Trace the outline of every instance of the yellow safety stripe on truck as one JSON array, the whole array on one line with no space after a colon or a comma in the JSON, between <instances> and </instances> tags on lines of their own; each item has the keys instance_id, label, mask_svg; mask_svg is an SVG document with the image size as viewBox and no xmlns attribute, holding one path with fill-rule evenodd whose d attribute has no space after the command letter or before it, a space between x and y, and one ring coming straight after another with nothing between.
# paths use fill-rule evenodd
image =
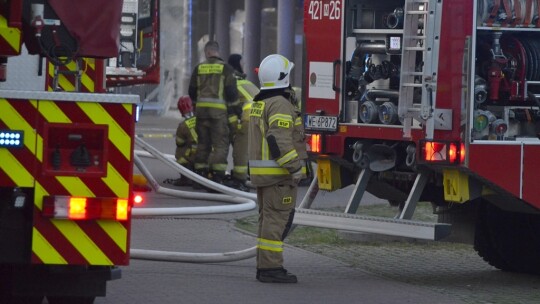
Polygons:
<instances>
[{"instance_id":1,"label":"yellow safety stripe on truck","mask_svg":"<svg viewBox=\"0 0 540 304\"><path fill-rule=\"evenodd\" d=\"M15 53L19 53L20 52L21 40L21 32L18 28L8 27L8 23L6 18L5 17L5 16L0 15L0 38L4 41L12 48Z\"/></svg>"},{"instance_id":2,"label":"yellow safety stripe on truck","mask_svg":"<svg viewBox=\"0 0 540 304\"><path fill-rule=\"evenodd\" d=\"M109 124L109 138L119 151L129 160L131 157L131 139L128 134L126 134L122 127L121 128L112 116L98 103L78 103L78 105L88 116L94 123L99 124Z\"/></svg>"}]
</instances>

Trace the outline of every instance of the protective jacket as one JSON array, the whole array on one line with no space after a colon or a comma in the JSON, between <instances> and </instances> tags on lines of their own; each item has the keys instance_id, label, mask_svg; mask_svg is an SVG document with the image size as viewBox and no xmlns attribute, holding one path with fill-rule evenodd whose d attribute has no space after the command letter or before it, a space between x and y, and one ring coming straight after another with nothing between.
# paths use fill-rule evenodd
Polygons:
<instances>
[{"instance_id":1,"label":"protective jacket","mask_svg":"<svg viewBox=\"0 0 540 304\"><path fill-rule=\"evenodd\" d=\"M191 169L193 168L194 161L197 148L197 134L195 129L196 125L196 117L190 117L181 122L178 126L176 132L176 146L175 157L178 163L182 165Z\"/></svg>"},{"instance_id":2,"label":"protective jacket","mask_svg":"<svg viewBox=\"0 0 540 304\"><path fill-rule=\"evenodd\" d=\"M232 174L233 178L242 181L247 181L248 155L247 156L248 147L248 139L249 115L254 97L259 93L259 89L251 82L245 79L245 74L241 74L236 72L235 76L237 77L238 99L234 104L234 106L240 108L240 116L235 115L237 124L231 124L232 139L233 145L233 165Z\"/></svg>"},{"instance_id":3,"label":"protective jacket","mask_svg":"<svg viewBox=\"0 0 540 304\"><path fill-rule=\"evenodd\" d=\"M249 159L249 173L252 184L259 188L284 182L292 182L291 174L300 170L305 170L305 160L307 156L302 120L298 110L289 99L291 95L285 89L263 90L255 98L250 114L249 135L250 143L248 151Z\"/></svg>"},{"instance_id":4,"label":"protective jacket","mask_svg":"<svg viewBox=\"0 0 540 304\"><path fill-rule=\"evenodd\" d=\"M196 67L193 72L190 80L189 91L189 95L193 101L196 107L196 116L199 118L218 118L227 116L228 105L237 100L237 94L236 79L234 76L234 70L231 66L227 64L219 57L211 57Z\"/></svg>"},{"instance_id":5,"label":"protective jacket","mask_svg":"<svg viewBox=\"0 0 540 304\"><path fill-rule=\"evenodd\" d=\"M204 176L207 171L211 170L216 181L222 180L225 174L228 165L227 160L229 152L230 141L229 118L229 104L237 100L237 92L236 81L233 68L218 57L210 57L208 60L198 65L194 70L190 80L189 94L193 101L195 101L197 122L196 130L198 137L198 144L194 167L197 172Z\"/></svg>"}]
</instances>

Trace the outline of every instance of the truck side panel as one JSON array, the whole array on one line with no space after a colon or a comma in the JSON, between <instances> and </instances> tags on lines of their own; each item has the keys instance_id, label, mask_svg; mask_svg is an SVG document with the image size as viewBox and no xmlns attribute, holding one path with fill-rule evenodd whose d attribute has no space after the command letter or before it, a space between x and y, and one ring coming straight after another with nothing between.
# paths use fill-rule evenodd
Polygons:
<instances>
[{"instance_id":1,"label":"truck side panel","mask_svg":"<svg viewBox=\"0 0 540 304\"><path fill-rule=\"evenodd\" d=\"M24 131L25 147L18 149L0 149L2 159L9 159L13 162L0 162L0 186L9 187L27 187L34 188L32 224L32 237L27 239L31 244L31 262L38 264L73 265L127 265L129 261L129 243L130 221L102 220L78 220L49 218L43 215L44 197L49 196L83 197L88 198L117 198L130 199L131 186L135 105L131 104L80 101L76 102L63 101L5 98L0 100L0 108L11 115L0 115L0 128ZM76 159L82 145L89 154L89 164L78 164Z\"/></svg>"},{"instance_id":2,"label":"truck side panel","mask_svg":"<svg viewBox=\"0 0 540 304\"><path fill-rule=\"evenodd\" d=\"M444 11L441 22L441 36L445 39L440 39L439 56L435 57L438 62L436 105L438 109L452 109L453 113L452 118L452 129L448 131L446 130L435 130L435 138L442 140L460 140L463 131L460 127L463 120L461 114L464 109L463 82L463 67L465 42L464 37L472 35L472 23L473 1L467 0L453 0L451 1L443 1L442 10Z\"/></svg>"}]
</instances>

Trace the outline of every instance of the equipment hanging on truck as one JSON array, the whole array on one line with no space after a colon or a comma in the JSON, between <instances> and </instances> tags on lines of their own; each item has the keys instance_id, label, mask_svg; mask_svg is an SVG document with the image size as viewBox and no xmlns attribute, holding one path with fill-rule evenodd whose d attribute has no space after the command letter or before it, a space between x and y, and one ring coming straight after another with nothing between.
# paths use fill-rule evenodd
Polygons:
<instances>
[{"instance_id":1,"label":"equipment hanging on truck","mask_svg":"<svg viewBox=\"0 0 540 304\"><path fill-rule=\"evenodd\" d=\"M540 192L537 184L540 177L540 42L539 1L465 0L306 0L304 17L306 70L303 111L312 159L317 161L318 189L332 191L354 184L354 190L346 209L347 217L334 220L347 225L345 229L427 239L441 239L458 230L466 231L464 241L472 242L479 255L492 265L502 270L540 274ZM365 218L355 214L365 190L399 207L400 213L393 219ZM440 218L438 223L420 223L411 220L418 201L430 201ZM314 215L300 208L299 223L322 226L334 218L330 215Z\"/></svg>"},{"instance_id":2,"label":"equipment hanging on truck","mask_svg":"<svg viewBox=\"0 0 540 304\"><path fill-rule=\"evenodd\" d=\"M37 1L8 0L0 4L0 141L0 303L41 303L46 296L48 303L93 303L96 296L105 296L107 281L121 278L120 266L129 264L131 224L131 211L135 197L132 181L133 177L135 127L140 99L138 95L106 94L106 66L111 66L121 57L127 58L119 48L118 41L125 41L121 34L127 27L134 30L133 37L138 37L136 12L139 6L151 5L145 9L153 23L158 1L116 0L59 0Z\"/></svg>"}]
</instances>

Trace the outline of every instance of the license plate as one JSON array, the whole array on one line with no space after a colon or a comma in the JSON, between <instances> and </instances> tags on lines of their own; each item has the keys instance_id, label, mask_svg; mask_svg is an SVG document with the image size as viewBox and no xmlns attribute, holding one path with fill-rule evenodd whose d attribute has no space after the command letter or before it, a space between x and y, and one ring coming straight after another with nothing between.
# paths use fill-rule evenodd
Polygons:
<instances>
[{"instance_id":1,"label":"license plate","mask_svg":"<svg viewBox=\"0 0 540 304\"><path fill-rule=\"evenodd\" d=\"M338 120L337 117L333 116L322 116L310 115L306 115L305 124L305 128L308 129L320 130L329 131L337 131L337 124Z\"/></svg>"}]
</instances>

